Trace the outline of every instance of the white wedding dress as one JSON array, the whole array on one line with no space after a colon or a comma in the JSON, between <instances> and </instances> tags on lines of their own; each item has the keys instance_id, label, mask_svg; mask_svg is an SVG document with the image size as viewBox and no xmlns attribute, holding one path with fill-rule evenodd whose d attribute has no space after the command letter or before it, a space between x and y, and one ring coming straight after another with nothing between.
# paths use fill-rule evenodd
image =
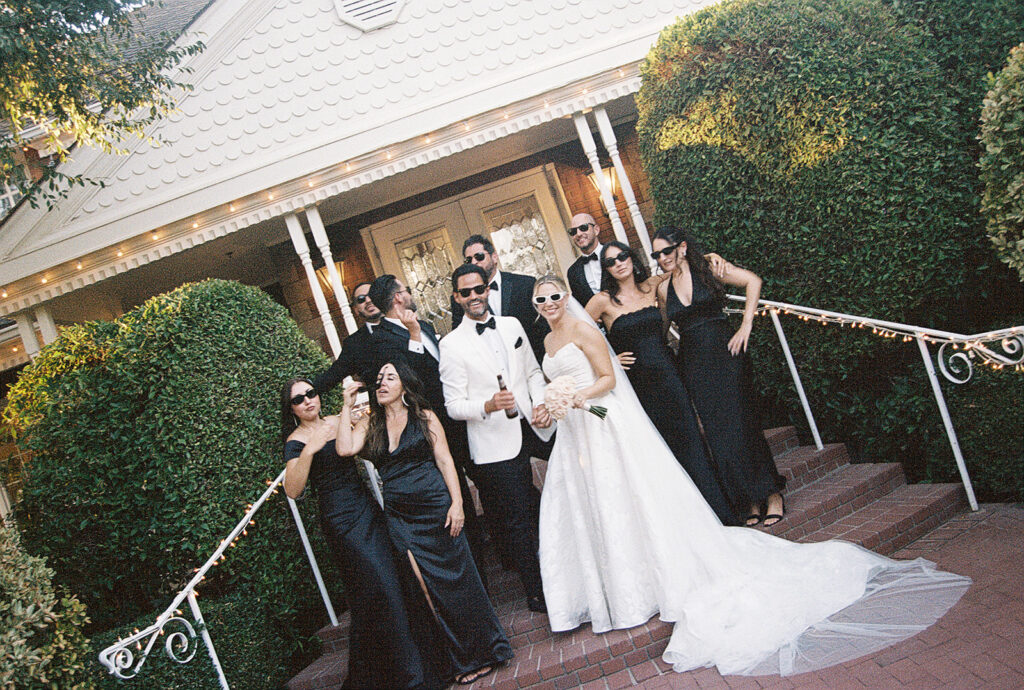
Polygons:
<instances>
[{"instance_id":1,"label":"white wedding dress","mask_svg":"<svg viewBox=\"0 0 1024 690\"><path fill-rule=\"evenodd\" d=\"M582 410L572 410L560 421L543 488L540 515L540 564L551 629L565 631L589 621L595 632L640 625L656 614L676 625L663 658L679 672L714 665L722 674L787 675L814 670L852 659L907 638L928 627L960 599L971 579L938 571L927 560L894 561L844 541L800 545L744 527L723 527L648 419L620 368L615 390L591 402L609 408L604 420ZM544 359L543 368L549 379L570 374L581 389L596 379L583 351L572 342Z\"/></svg>"}]
</instances>

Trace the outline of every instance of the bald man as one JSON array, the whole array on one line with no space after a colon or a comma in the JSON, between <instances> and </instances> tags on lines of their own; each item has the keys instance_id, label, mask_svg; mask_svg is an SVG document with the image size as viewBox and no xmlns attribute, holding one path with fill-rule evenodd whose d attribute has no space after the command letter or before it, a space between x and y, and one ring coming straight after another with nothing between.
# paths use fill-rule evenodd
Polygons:
<instances>
[{"instance_id":1,"label":"bald man","mask_svg":"<svg viewBox=\"0 0 1024 690\"><path fill-rule=\"evenodd\" d=\"M583 213L572 216L568 233L581 255L568 269L567 276L570 290L574 298L584 306L600 289L601 276L600 253L602 246L598 239L599 229L593 217L588 214Z\"/></svg>"}]
</instances>

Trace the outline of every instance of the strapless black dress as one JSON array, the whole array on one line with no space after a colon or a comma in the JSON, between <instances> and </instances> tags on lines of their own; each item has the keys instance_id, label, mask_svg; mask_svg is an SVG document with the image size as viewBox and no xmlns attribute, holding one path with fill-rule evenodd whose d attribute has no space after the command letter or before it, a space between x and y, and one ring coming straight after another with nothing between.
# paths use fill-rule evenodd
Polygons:
<instances>
[{"instance_id":1,"label":"strapless black dress","mask_svg":"<svg viewBox=\"0 0 1024 690\"><path fill-rule=\"evenodd\" d=\"M778 472L762 430L759 411L759 399L754 390L751 359L748 353L732 356L727 346L733 332L723 311L724 304L701 280L694 278L692 304L684 307L669 282L666 308L668 316L677 326L680 336L677 362L681 376L692 397L727 497L736 510L745 515L752 504L759 504L785 486L785 480Z\"/></svg>"},{"instance_id":2,"label":"strapless black dress","mask_svg":"<svg viewBox=\"0 0 1024 690\"><path fill-rule=\"evenodd\" d=\"M407 612L402 584L382 512L359 475L353 460L338 455L332 441L314 455L308 481L318 495L322 529L331 547L333 556L340 570L351 615L348 675L344 687L353 689L388 688L430 688L441 687L434 670L424 665L425 656L414 641L418 639L425 650L430 624L423 612ZM284 451L285 462L299 456L305 444L293 440L286 443Z\"/></svg>"},{"instance_id":3,"label":"strapless black dress","mask_svg":"<svg viewBox=\"0 0 1024 690\"><path fill-rule=\"evenodd\" d=\"M452 500L434 459L432 447L417 424L409 423L403 431L398 446L385 458L373 458L382 479L387 528L395 550L400 554L412 553L433 603L450 662L456 675L503 663L513 656L509 642L495 613L479 576L464 532L454 539L444 525Z\"/></svg>"},{"instance_id":4,"label":"strapless black dress","mask_svg":"<svg viewBox=\"0 0 1024 690\"><path fill-rule=\"evenodd\" d=\"M608 332L608 339L616 353L633 352L637 360L626 372L632 386L643 408L680 464L684 468L707 502L725 525L739 525L740 520L725 496L702 439L690 397L680 378L670 352L663 340L661 313L655 305L621 315L615 319Z\"/></svg>"}]
</instances>

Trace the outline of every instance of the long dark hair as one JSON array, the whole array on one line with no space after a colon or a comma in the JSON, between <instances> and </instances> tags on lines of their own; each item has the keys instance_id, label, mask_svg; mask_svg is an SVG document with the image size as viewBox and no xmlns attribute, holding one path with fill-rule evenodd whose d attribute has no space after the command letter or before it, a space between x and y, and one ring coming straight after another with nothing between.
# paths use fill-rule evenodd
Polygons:
<instances>
[{"instance_id":1,"label":"long dark hair","mask_svg":"<svg viewBox=\"0 0 1024 690\"><path fill-rule=\"evenodd\" d=\"M434 440L429 428L427 412L431 408L423 393L423 385L419 378L407 363L402 358L394 358L386 361L380 369L390 363L394 367L404 390L405 403L409 411L409 421L417 424L426 439L433 446ZM376 384L371 388L369 397L370 407L369 423L365 445L369 457L374 458L388 457L390 453L385 411L376 396Z\"/></svg>"},{"instance_id":2,"label":"long dark hair","mask_svg":"<svg viewBox=\"0 0 1024 690\"><path fill-rule=\"evenodd\" d=\"M633 267L632 273L638 288L643 291L642 285L649 277L649 271L644 261L638 260L638 256L629 245L618 241L612 241L602 246L601 257L601 275L600 290L608 293L615 304L622 305L617 296L621 288L618 282L603 265L605 256L610 248L617 248L628 255Z\"/></svg>"},{"instance_id":3,"label":"long dark hair","mask_svg":"<svg viewBox=\"0 0 1024 690\"><path fill-rule=\"evenodd\" d=\"M659 229L651 239L662 239L672 244L686 243L687 247L685 258L693 275L711 291L716 301L725 302L725 289L723 283L714 276L709 262L705 257L706 250L692 235L680 228L667 226Z\"/></svg>"},{"instance_id":4,"label":"long dark hair","mask_svg":"<svg viewBox=\"0 0 1024 690\"><path fill-rule=\"evenodd\" d=\"M305 383L315 389L310 379L303 377L294 377L285 382L281 391L281 435L282 445L286 442L288 438L295 430L298 426L295 415L292 411L291 398L292 397L291 390L296 383Z\"/></svg>"}]
</instances>

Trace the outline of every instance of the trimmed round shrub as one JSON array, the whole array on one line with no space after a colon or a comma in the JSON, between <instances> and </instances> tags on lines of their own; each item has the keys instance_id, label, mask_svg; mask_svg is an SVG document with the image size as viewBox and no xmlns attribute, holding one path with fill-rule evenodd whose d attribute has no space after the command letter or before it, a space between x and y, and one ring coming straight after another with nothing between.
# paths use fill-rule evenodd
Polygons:
<instances>
[{"instance_id":1,"label":"trimmed round shrub","mask_svg":"<svg viewBox=\"0 0 1024 690\"><path fill-rule=\"evenodd\" d=\"M79 594L100 630L164 608L212 552L283 467L280 438L279 389L290 376L315 373L328 365L328 358L304 335L282 307L260 290L233 282L212 280L185 286L152 299L113 322L71 326L30 365L10 391L5 416L34 457L26 468L19 517L28 550L47 557L59 581ZM270 498L246 533L201 584L200 593L214 598L243 591L258 614L274 622L290 642L278 651L280 660L298 649L326 617L283 493ZM320 563L339 603L338 578L316 526L314 501L301 503Z\"/></svg>"},{"instance_id":2,"label":"trimmed round shrub","mask_svg":"<svg viewBox=\"0 0 1024 690\"><path fill-rule=\"evenodd\" d=\"M1020 293L1007 290L977 220L978 197L973 148L965 145L958 92L949 85L951 70L938 60L929 27L874 0L726 0L667 26L642 66L643 84L638 99L640 148L656 204L655 225L682 225L714 251L762 276L764 298L964 333L973 333L1010 325L1006 305L1020 300ZM827 438L854 442L854 453L869 460L903 460L912 477L925 478L929 451L921 432L895 408L880 418L878 403L894 393L897 380L923 372L917 345L880 338L867 331L806 323L781 317L820 429ZM792 423L807 428L775 335L766 318L753 332L753 354L772 423ZM941 433L941 422L932 401L930 425ZM926 381L919 394L931 397Z\"/></svg>"},{"instance_id":3,"label":"trimmed round shrub","mask_svg":"<svg viewBox=\"0 0 1024 690\"><path fill-rule=\"evenodd\" d=\"M56 688L75 690L95 687L88 674L89 644L82 630L87 621L84 604L52 584L53 571L46 566L44 559L26 554L21 548L18 532L0 522L0 687L13 690Z\"/></svg>"},{"instance_id":4,"label":"trimmed round shrub","mask_svg":"<svg viewBox=\"0 0 1024 690\"><path fill-rule=\"evenodd\" d=\"M982 199L982 211L987 220L986 230L998 256L1024 280L1024 42L1013 49L1005 68L989 80L991 88L984 100L980 140L984 151L979 163L984 191Z\"/></svg>"}]
</instances>

